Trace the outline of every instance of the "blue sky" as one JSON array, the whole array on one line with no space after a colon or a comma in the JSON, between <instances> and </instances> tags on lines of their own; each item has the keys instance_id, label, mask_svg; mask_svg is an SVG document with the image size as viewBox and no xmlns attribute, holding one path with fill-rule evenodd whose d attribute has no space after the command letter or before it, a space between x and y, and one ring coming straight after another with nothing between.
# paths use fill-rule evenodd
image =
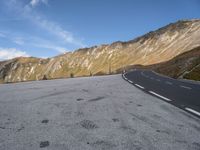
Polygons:
<instances>
[{"instance_id":1,"label":"blue sky","mask_svg":"<svg viewBox=\"0 0 200 150\"><path fill-rule=\"evenodd\" d=\"M19 56L50 57L58 55L67 51L72 51L79 48L103 44L111 43L115 41L127 41L168 24L181 19L187 19L200 18L200 0L0 0L0 60L13 58L14 57Z\"/></svg>"}]
</instances>

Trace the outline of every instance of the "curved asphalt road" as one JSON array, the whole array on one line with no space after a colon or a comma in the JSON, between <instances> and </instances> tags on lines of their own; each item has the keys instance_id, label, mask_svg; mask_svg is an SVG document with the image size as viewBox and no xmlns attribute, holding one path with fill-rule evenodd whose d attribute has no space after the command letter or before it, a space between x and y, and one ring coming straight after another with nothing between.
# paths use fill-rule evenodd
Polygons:
<instances>
[{"instance_id":1,"label":"curved asphalt road","mask_svg":"<svg viewBox=\"0 0 200 150\"><path fill-rule=\"evenodd\" d=\"M195 115L200 118L200 84L195 84L178 80L174 79L164 76L158 74L152 71L148 70L136 70L123 74L123 78L135 86L148 93L168 102Z\"/></svg>"}]
</instances>

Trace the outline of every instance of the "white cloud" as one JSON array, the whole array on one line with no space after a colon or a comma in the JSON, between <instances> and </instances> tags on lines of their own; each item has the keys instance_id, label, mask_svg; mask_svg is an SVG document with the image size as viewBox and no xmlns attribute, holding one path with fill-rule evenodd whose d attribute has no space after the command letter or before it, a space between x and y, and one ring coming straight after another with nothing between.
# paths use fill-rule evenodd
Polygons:
<instances>
[{"instance_id":1,"label":"white cloud","mask_svg":"<svg viewBox=\"0 0 200 150\"><path fill-rule=\"evenodd\" d=\"M31 0L30 3L31 6L34 7L38 5L39 3L43 3L47 5L48 4L48 0Z\"/></svg>"},{"instance_id":2,"label":"white cloud","mask_svg":"<svg viewBox=\"0 0 200 150\"><path fill-rule=\"evenodd\" d=\"M24 51L18 50L15 48L0 48L0 60L13 59L11 58L20 57L22 56L23 57L29 57L29 55Z\"/></svg>"}]
</instances>

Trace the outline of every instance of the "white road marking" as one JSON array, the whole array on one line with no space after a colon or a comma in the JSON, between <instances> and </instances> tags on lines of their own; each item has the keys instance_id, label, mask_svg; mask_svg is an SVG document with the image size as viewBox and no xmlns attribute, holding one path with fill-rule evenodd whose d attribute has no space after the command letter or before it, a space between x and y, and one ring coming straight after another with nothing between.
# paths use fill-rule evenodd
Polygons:
<instances>
[{"instance_id":1,"label":"white road marking","mask_svg":"<svg viewBox=\"0 0 200 150\"><path fill-rule=\"evenodd\" d=\"M133 83L131 80L128 80L128 82Z\"/></svg>"},{"instance_id":2,"label":"white road marking","mask_svg":"<svg viewBox=\"0 0 200 150\"><path fill-rule=\"evenodd\" d=\"M160 79L156 79L156 81L160 82Z\"/></svg>"},{"instance_id":3,"label":"white road marking","mask_svg":"<svg viewBox=\"0 0 200 150\"><path fill-rule=\"evenodd\" d=\"M154 78L152 76L150 79L154 80Z\"/></svg>"},{"instance_id":4,"label":"white road marking","mask_svg":"<svg viewBox=\"0 0 200 150\"><path fill-rule=\"evenodd\" d=\"M184 108L188 111L189 111L199 116L200 116L200 113L190 108L186 108L188 107Z\"/></svg>"},{"instance_id":5,"label":"white road marking","mask_svg":"<svg viewBox=\"0 0 200 150\"><path fill-rule=\"evenodd\" d=\"M167 101L173 101L169 99L156 93L152 91L149 91L149 93L150 93L157 96L158 97L159 97Z\"/></svg>"},{"instance_id":6,"label":"white road marking","mask_svg":"<svg viewBox=\"0 0 200 150\"><path fill-rule=\"evenodd\" d=\"M165 82L165 83L170 85L174 84L172 83L168 81Z\"/></svg>"},{"instance_id":7,"label":"white road marking","mask_svg":"<svg viewBox=\"0 0 200 150\"><path fill-rule=\"evenodd\" d=\"M134 85L142 89L144 89L144 87L140 85L136 84Z\"/></svg>"},{"instance_id":8,"label":"white road marking","mask_svg":"<svg viewBox=\"0 0 200 150\"><path fill-rule=\"evenodd\" d=\"M191 87L180 85L180 87L190 90L193 89Z\"/></svg>"},{"instance_id":9,"label":"white road marking","mask_svg":"<svg viewBox=\"0 0 200 150\"><path fill-rule=\"evenodd\" d=\"M125 74L123 74L124 79L127 80L127 77L126 79Z\"/></svg>"}]
</instances>

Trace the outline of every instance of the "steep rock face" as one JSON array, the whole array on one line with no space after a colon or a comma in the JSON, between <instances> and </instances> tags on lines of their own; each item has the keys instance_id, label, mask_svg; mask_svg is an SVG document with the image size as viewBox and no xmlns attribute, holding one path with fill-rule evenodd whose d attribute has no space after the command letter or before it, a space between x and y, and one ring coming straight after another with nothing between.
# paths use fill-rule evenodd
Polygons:
<instances>
[{"instance_id":1,"label":"steep rock face","mask_svg":"<svg viewBox=\"0 0 200 150\"><path fill-rule=\"evenodd\" d=\"M85 76L99 74L106 74L110 72L115 72L117 69L136 64L147 65L158 63L169 60L178 55L200 45L200 20L183 20L168 25L155 31L146 34L133 40L126 42L116 42L109 45L104 45L96 46L89 48L85 48L81 49L51 58L47 59L31 58L18 58L6 61L0 63L0 82L11 82L33 80L38 80L42 79L45 74L49 78L56 78L69 77L72 73L76 76Z\"/></svg>"}]
</instances>

